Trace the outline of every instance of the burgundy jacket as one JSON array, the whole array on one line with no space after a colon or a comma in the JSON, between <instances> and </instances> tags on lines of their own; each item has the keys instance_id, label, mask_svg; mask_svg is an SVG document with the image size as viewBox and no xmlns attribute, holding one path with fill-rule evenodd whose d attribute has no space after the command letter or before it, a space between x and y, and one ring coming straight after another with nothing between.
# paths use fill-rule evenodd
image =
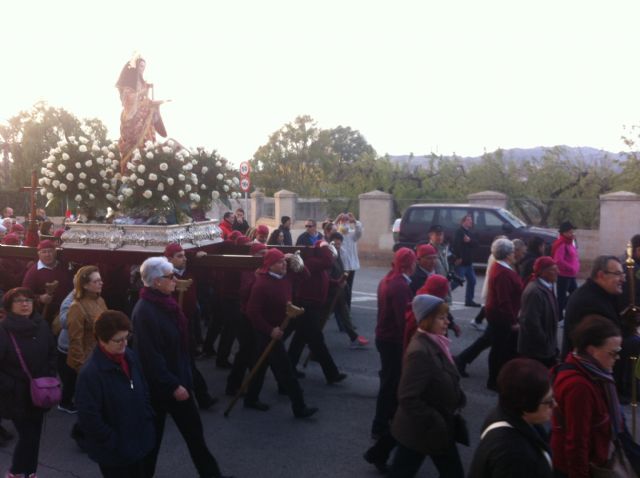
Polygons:
<instances>
[{"instance_id":1,"label":"burgundy jacket","mask_svg":"<svg viewBox=\"0 0 640 478\"><path fill-rule=\"evenodd\" d=\"M57 280L59 283L53 295L53 298L47 310L47 316L43 318L50 323L59 311L61 303L67 295L73 288L73 278L72 273L68 270L67 265L59 261L54 269L43 268L37 271L37 262L32 265L27 271L23 279L22 286L30 289L37 295L45 294L45 284Z\"/></svg>"},{"instance_id":2,"label":"burgundy jacket","mask_svg":"<svg viewBox=\"0 0 640 478\"><path fill-rule=\"evenodd\" d=\"M378 309L377 324L375 332L377 340L385 342L391 342L399 344L403 344L404 331L405 325L405 314L407 307L411 302L413 298L413 293L407 280L402 274L397 274L392 277L386 276L380 282L377 293L378 299Z\"/></svg>"},{"instance_id":3,"label":"burgundy jacket","mask_svg":"<svg viewBox=\"0 0 640 478\"><path fill-rule=\"evenodd\" d=\"M304 259L305 267L310 271L310 277L300 282L297 289L296 296L296 300L300 302L309 303L319 307L325 306L327 301L329 286L329 273L333 265L334 259L333 255L327 247L316 247L315 254Z\"/></svg>"},{"instance_id":4,"label":"burgundy jacket","mask_svg":"<svg viewBox=\"0 0 640 478\"><path fill-rule=\"evenodd\" d=\"M510 326L517 324L520 307L522 291L522 284L521 279L517 272L502 265L496 262L492 269L489 277L490 283L486 304L486 313L487 321L496 325Z\"/></svg>"},{"instance_id":5,"label":"burgundy jacket","mask_svg":"<svg viewBox=\"0 0 640 478\"><path fill-rule=\"evenodd\" d=\"M270 335L274 328L281 325L285 318L286 314L286 304L292 300L292 287L291 276L287 274L281 279L274 277L267 272L258 271L255 280L251 290L246 308L246 313L254 329L266 335Z\"/></svg>"}]
</instances>

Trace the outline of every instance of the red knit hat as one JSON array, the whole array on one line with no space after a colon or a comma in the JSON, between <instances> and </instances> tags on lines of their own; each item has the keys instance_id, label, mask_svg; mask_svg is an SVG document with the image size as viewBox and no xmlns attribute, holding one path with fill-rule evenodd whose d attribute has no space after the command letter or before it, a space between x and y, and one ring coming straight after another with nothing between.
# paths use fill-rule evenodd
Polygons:
<instances>
[{"instance_id":1,"label":"red knit hat","mask_svg":"<svg viewBox=\"0 0 640 478\"><path fill-rule=\"evenodd\" d=\"M170 259L174 257L177 253L181 252L184 250L180 244L176 243L169 243L165 248L164 252L164 256Z\"/></svg>"},{"instance_id":2,"label":"red knit hat","mask_svg":"<svg viewBox=\"0 0 640 478\"><path fill-rule=\"evenodd\" d=\"M547 269L557 264L552 257L548 256L541 256L534 261L533 271L536 276L538 276L544 272Z\"/></svg>"},{"instance_id":3,"label":"red knit hat","mask_svg":"<svg viewBox=\"0 0 640 478\"><path fill-rule=\"evenodd\" d=\"M435 296L440 298L444 300L447 296L449 292L449 281L443 276L436 274L431 274L427 279L425 283L416 293L416 295L423 294L427 294Z\"/></svg>"},{"instance_id":4,"label":"red knit hat","mask_svg":"<svg viewBox=\"0 0 640 478\"><path fill-rule=\"evenodd\" d=\"M248 236L241 235L235 240L235 244L238 245L244 245L248 244L252 242L251 238L247 237Z\"/></svg>"},{"instance_id":5,"label":"red knit hat","mask_svg":"<svg viewBox=\"0 0 640 478\"><path fill-rule=\"evenodd\" d=\"M49 240L44 240L39 243L37 247L38 250L47 249L54 249L56 248L56 244L53 241Z\"/></svg>"},{"instance_id":6,"label":"red knit hat","mask_svg":"<svg viewBox=\"0 0 640 478\"><path fill-rule=\"evenodd\" d=\"M437 252L435 248L430 244L422 244L418 246L416 256L417 254L417 258L420 258L426 256L437 256Z\"/></svg>"},{"instance_id":7,"label":"red knit hat","mask_svg":"<svg viewBox=\"0 0 640 478\"><path fill-rule=\"evenodd\" d=\"M401 247L395 252L392 265L393 265L393 271L396 273L401 273L402 270L411 267L416 261L416 257L415 253L410 249L405 247Z\"/></svg>"},{"instance_id":8,"label":"red knit hat","mask_svg":"<svg viewBox=\"0 0 640 478\"><path fill-rule=\"evenodd\" d=\"M23 233L25 230L25 228L20 224L17 223L13 225L11 229L11 233Z\"/></svg>"},{"instance_id":9,"label":"red knit hat","mask_svg":"<svg viewBox=\"0 0 640 478\"><path fill-rule=\"evenodd\" d=\"M285 257L283 253L279 250L274 248L270 248L264 256L263 263L261 270L265 272L269 270L271 266L281 260Z\"/></svg>"},{"instance_id":10,"label":"red knit hat","mask_svg":"<svg viewBox=\"0 0 640 478\"><path fill-rule=\"evenodd\" d=\"M14 233L10 233L3 237L3 244L8 245L20 245L20 241L19 237L15 234Z\"/></svg>"},{"instance_id":11,"label":"red knit hat","mask_svg":"<svg viewBox=\"0 0 640 478\"><path fill-rule=\"evenodd\" d=\"M269 228L265 225L258 225L256 229L257 234L264 235L268 235L269 233Z\"/></svg>"},{"instance_id":12,"label":"red knit hat","mask_svg":"<svg viewBox=\"0 0 640 478\"><path fill-rule=\"evenodd\" d=\"M231 242L235 243L238 237L242 236L242 234L240 231L236 230L234 230L227 236L227 240Z\"/></svg>"},{"instance_id":13,"label":"red knit hat","mask_svg":"<svg viewBox=\"0 0 640 478\"><path fill-rule=\"evenodd\" d=\"M260 252L267 249L267 246L264 244L259 242L255 242L251 244L250 250L250 254L253 256L257 255Z\"/></svg>"}]
</instances>

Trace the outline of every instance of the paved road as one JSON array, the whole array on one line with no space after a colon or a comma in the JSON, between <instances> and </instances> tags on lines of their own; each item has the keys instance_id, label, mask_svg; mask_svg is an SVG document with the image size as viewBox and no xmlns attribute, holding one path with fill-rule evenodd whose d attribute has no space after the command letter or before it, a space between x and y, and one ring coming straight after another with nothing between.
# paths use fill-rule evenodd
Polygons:
<instances>
[{"instance_id":1,"label":"paved road","mask_svg":"<svg viewBox=\"0 0 640 478\"><path fill-rule=\"evenodd\" d=\"M208 444L225 472L240 477L374 477L380 475L362 459L362 454L371 444L369 436L378 386L379 358L374 346L356 350L350 350L347 336L338 332L335 321L331 321L325 331L327 343L340 369L350 375L344 383L326 386L319 366L312 362L306 371L307 376L302 383L308 403L320 407L320 411L313 419L302 421L293 419L287 398L278 395L272 377L268 374L261 398L273 407L266 413L243 409L240 403L227 420L222 415L227 399L212 410L202 413ZM39 476L46 478L99 476L97 466L81 453L68 436L75 418L57 411L48 414L41 447ZM472 440L477 443L480 427L485 416L496 401L496 395L484 388L487 367L485 351L468 369L471 377L462 381L469 400L464 413L468 421ZM379 268L366 268L356 274L353 303L353 317L359 333L373 340L376 315L376 286L386 270ZM197 476L183 441L169 418L158 465L157 477ZM454 292L454 315L463 330L462 338L452 340L453 353L459 352L479 335L468 323L478 310L462 307L463 291L459 289ZM215 368L213 359L198 363L215 395L223 396L226 372ZM0 472L8 468L12 447L0 449ZM465 470L471 461L472 449L460 447ZM423 468L426 476L434 476L431 466L428 461ZM480 279L476 289L478 297L481 285Z\"/></svg>"}]
</instances>

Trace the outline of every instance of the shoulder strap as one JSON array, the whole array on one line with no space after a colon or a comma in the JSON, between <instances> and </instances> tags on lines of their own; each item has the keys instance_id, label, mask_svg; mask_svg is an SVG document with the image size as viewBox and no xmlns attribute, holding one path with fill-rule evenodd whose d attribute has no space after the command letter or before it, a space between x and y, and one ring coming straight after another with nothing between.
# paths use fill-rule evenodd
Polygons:
<instances>
[{"instance_id":1,"label":"shoulder strap","mask_svg":"<svg viewBox=\"0 0 640 478\"><path fill-rule=\"evenodd\" d=\"M20 363L23 370L30 380L33 380L31 374L28 369L21 353L21 351L13 334L9 332L8 333L9 335L13 344Z\"/></svg>"},{"instance_id":2,"label":"shoulder strap","mask_svg":"<svg viewBox=\"0 0 640 478\"><path fill-rule=\"evenodd\" d=\"M486 428L481 435L480 439L482 440L491 430L499 428L513 428L513 426L506 421L499 421L493 423Z\"/></svg>"}]
</instances>

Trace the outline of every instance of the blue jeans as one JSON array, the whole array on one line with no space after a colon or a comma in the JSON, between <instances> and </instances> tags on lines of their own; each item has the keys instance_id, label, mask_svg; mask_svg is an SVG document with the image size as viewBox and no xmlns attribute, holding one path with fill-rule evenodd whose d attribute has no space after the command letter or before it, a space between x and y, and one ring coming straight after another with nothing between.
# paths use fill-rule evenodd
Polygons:
<instances>
[{"instance_id":1,"label":"blue jeans","mask_svg":"<svg viewBox=\"0 0 640 478\"><path fill-rule=\"evenodd\" d=\"M415 476L421 468L423 461L428 456L399 444L398 444L388 477L393 478L410 478ZM442 454L434 455L429 455L442 478L464 478L464 472L463 468L456 445L452 444L450 448Z\"/></svg>"},{"instance_id":2,"label":"blue jeans","mask_svg":"<svg viewBox=\"0 0 640 478\"><path fill-rule=\"evenodd\" d=\"M455 271L458 276L463 277L466 281L465 300L465 304L468 304L474 301L475 288L476 282L476 276L472 265L465 266L461 265L455 267Z\"/></svg>"}]
</instances>

